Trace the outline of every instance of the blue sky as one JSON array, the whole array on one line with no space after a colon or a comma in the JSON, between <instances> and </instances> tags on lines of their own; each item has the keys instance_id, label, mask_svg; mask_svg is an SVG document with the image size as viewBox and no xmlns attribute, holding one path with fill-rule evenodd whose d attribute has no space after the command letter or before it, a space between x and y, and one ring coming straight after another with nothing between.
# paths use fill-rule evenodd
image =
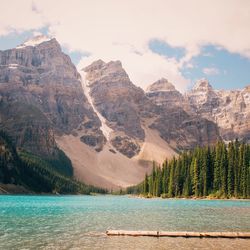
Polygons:
<instances>
[{"instance_id":1,"label":"blue sky","mask_svg":"<svg viewBox=\"0 0 250 250\"><path fill-rule=\"evenodd\" d=\"M250 83L250 31L249 27L250 21L250 0L239 0L208 0L204 1L190 0L186 1L180 0L152 0L122 1L110 0L100 1L96 0L86 1L77 0L73 1L61 0L58 7L58 1L42 0L9 0L1 2L0 29L0 49L12 48L24 41L35 32L47 33L56 38L62 46L63 51L71 56L78 69L85 67L94 61L100 59L106 62L119 59L134 84L144 89L149 85L163 77L172 82L179 91L184 92L193 85L196 79L207 77L213 87L219 89L230 89L241 88Z\"/></svg>"},{"instance_id":2,"label":"blue sky","mask_svg":"<svg viewBox=\"0 0 250 250\"><path fill-rule=\"evenodd\" d=\"M0 50L5 50L13 48L23 43L34 36L34 32L38 32L44 35L48 35L48 27L45 27L37 30L33 30L17 33L13 32L11 33L6 36L0 36ZM62 50L71 57L72 62L76 65L78 64L82 57L86 56L87 54L79 52L80 51L70 51L67 47L63 46L62 45Z\"/></svg>"},{"instance_id":3,"label":"blue sky","mask_svg":"<svg viewBox=\"0 0 250 250\"><path fill-rule=\"evenodd\" d=\"M235 53L231 53L224 49L210 45L203 47L199 55L192 58L190 62L193 67L184 67L180 68L180 71L185 78L190 80L192 84L197 80L201 78L207 78L215 89L231 89L242 88L249 84L250 84L250 59ZM171 58L178 61L185 56L185 48L179 47L172 47L165 42L153 38L148 44L148 48L154 53L166 58ZM22 43L34 35L34 30L18 33L11 33L5 36L0 36L0 50L4 50L12 48ZM62 45L62 50L70 56L74 64L77 65L82 58L89 55L77 51L71 51L66 47ZM41 28L35 31L46 35L48 34L48 27Z\"/></svg>"},{"instance_id":4,"label":"blue sky","mask_svg":"<svg viewBox=\"0 0 250 250\"><path fill-rule=\"evenodd\" d=\"M224 49L218 49L217 47L209 45L203 48L202 53L198 56L193 58L192 61L194 67L190 69L183 69L182 72L185 77L189 78L193 81L202 77L206 77L210 82L214 88L219 89L229 89L242 88L250 84L250 59L242 56L238 54L228 52ZM204 74L203 69L210 68L216 69L214 73L208 74Z\"/></svg>"},{"instance_id":5,"label":"blue sky","mask_svg":"<svg viewBox=\"0 0 250 250\"><path fill-rule=\"evenodd\" d=\"M201 53L197 56L193 57L191 61L193 68L182 67L181 71L185 78L187 78L194 82L199 79L204 77L208 79L213 87L217 89L231 89L242 88L250 84L250 59L235 53L231 53L224 49L214 46L211 45L203 47ZM179 47L172 47L166 43L158 40L154 40L149 43L149 47L153 52L157 53L162 56L179 60L185 55L185 48Z\"/></svg>"}]
</instances>

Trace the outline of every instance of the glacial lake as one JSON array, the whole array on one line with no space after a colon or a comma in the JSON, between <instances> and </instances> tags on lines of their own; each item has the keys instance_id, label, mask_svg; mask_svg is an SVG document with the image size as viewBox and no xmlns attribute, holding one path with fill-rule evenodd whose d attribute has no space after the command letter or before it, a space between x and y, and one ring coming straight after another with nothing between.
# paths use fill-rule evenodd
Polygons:
<instances>
[{"instance_id":1,"label":"glacial lake","mask_svg":"<svg viewBox=\"0 0 250 250\"><path fill-rule=\"evenodd\" d=\"M1 195L0 200L0 249L94 249L169 249L250 249L250 239L223 239L169 238L134 237L107 237L104 232L109 229L138 230L192 231L234 231L250 232L250 200L195 200L173 199L141 199L122 196L33 196Z\"/></svg>"}]
</instances>

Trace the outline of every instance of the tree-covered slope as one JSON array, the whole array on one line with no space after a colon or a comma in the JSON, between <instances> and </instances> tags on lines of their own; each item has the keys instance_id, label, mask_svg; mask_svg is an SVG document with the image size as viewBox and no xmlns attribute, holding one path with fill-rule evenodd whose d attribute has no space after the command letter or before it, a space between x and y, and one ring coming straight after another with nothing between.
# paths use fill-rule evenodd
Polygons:
<instances>
[{"instance_id":1,"label":"tree-covered slope","mask_svg":"<svg viewBox=\"0 0 250 250\"><path fill-rule=\"evenodd\" d=\"M70 160L60 150L60 157L56 161L46 160L22 150L17 150L9 136L4 132L0 130L0 183L20 185L31 191L42 193L61 193L65 194L70 193L79 193L88 194L92 192L106 192L103 190L78 182L71 177L59 169L66 165L71 165Z\"/></svg>"},{"instance_id":2,"label":"tree-covered slope","mask_svg":"<svg viewBox=\"0 0 250 250\"><path fill-rule=\"evenodd\" d=\"M210 196L220 198L228 198L232 197L245 198L250 198L250 145L237 141L237 140L226 145L222 142L218 142L214 147L208 147L202 148L198 147L192 151L188 151L181 154L178 158L174 158L170 161L165 161L162 168L154 167L150 176L145 175L145 180L137 186L128 188L127 193L139 193L148 196L179 197L203 197Z\"/></svg>"}]
</instances>

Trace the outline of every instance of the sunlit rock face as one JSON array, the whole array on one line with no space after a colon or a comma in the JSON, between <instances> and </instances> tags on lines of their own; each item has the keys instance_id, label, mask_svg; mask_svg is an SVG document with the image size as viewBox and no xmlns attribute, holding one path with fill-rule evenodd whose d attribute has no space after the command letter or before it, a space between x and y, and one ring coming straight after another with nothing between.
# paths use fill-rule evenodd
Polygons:
<instances>
[{"instance_id":1,"label":"sunlit rock face","mask_svg":"<svg viewBox=\"0 0 250 250\"><path fill-rule=\"evenodd\" d=\"M249 86L248 86L241 90L214 90L208 82L208 81L203 79L198 81L195 86L191 91L187 93L187 97L191 107L193 111L210 120L214 122L218 125L222 138L227 141L237 138L249 141L250 135L250 90Z\"/></svg>"},{"instance_id":2,"label":"sunlit rock face","mask_svg":"<svg viewBox=\"0 0 250 250\"><path fill-rule=\"evenodd\" d=\"M113 130L112 138L111 142L116 149L129 157L132 157L140 152L140 145L143 145L145 138L145 133L144 129L148 127L157 130L163 139L177 150L188 149L198 145L204 145L214 143L219 137L217 127L214 123L203 118L194 113L187 111L190 109L189 104L181 93L176 90L173 84L163 78L150 85L145 92L133 84L119 61L106 63L99 60L84 69L90 90L91 97L94 104ZM129 146L132 150L134 154L129 150Z\"/></svg>"},{"instance_id":3,"label":"sunlit rock face","mask_svg":"<svg viewBox=\"0 0 250 250\"><path fill-rule=\"evenodd\" d=\"M184 99L181 93L175 89L174 85L167 80L168 79L161 78L161 79L152 84L147 88L146 93L147 97L151 99L156 105L166 105L174 107L175 106L182 106L184 101Z\"/></svg>"},{"instance_id":4,"label":"sunlit rock face","mask_svg":"<svg viewBox=\"0 0 250 250\"><path fill-rule=\"evenodd\" d=\"M87 101L82 89L80 76L75 67L68 56L63 53L59 44L56 40L41 36L38 36L13 49L0 51L0 88L1 100L4 105L30 105L31 109L25 108L25 113L33 112L35 108L45 116L41 119L41 123L46 120L46 126L50 128L51 139L47 140L52 142L51 145L46 145L46 148L54 147L55 143L53 137L54 133L58 134L69 133L76 129L84 130L87 134L94 132L99 137L103 135L99 129L100 122ZM11 109L13 120L17 116L14 109ZM33 121L37 125L33 125L32 129L39 125L39 121ZM98 147L102 147L104 140L98 139L102 141ZM40 150L44 151L45 144ZM91 127L87 125L91 122ZM8 126L13 126L8 122ZM35 140L35 136L30 137ZM17 137L21 136L21 132ZM2 118L2 124L4 123Z\"/></svg>"},{"instance_id":5,"label":"sunlit rock face","mask_svg":"<svg viewBox=\"0 0 250 250\"><path fill-rule=\"evenodd\" d=\"M175 89L174 85L169 82L166 79L162 78L149 86L146 91L147 97L161 109L160 113L156 120L151 124L151 128L157 129L160 133L162 138L172 145L172 146L178 150L189 149L194 147L197 145L204 145L213 144L219 137L218 129L215 123L208 120L202 117L196 112L194 112L190 105L189 100L183 95Z\"/></svg>"},{"instance_id":6,"label":"sunlit rock face","mask_svg":"<svg viewBox=\"0 0 250 250\"><path fill-rule=\"evenodd\" d=\"M93 101L93 105L97 108L98 112L104 117L106 123L112 130L111 142L118 151L130 157L136 155L140 150L140 143L144 141L145 135L142 125L141 119L143 115L145 116L147 112L150 113L152 108L154 108L146 97L143 90L133 84L130 80L127 74L123 68L120 61L112 61L108 63L99 60L85 68L87 82L90 89L90 95Z\"/></svg>"},{"instance_id":7,"label":"sunlit rock face","mask_svg":"<svg viewBox=\"0 0 250 250\"><path fill-rule=\"evenodd\" d=\"M216 109L219 105L219 99L217 94L213 89L209 82L205 79L202 79L197 81L191 91L187 93L187 97L190 105L195 112L198 113L203 114L207 113L208 114L212 113L213 109ZM210 116L208 115L207 119Z\"/></svg>"}]
</instances>

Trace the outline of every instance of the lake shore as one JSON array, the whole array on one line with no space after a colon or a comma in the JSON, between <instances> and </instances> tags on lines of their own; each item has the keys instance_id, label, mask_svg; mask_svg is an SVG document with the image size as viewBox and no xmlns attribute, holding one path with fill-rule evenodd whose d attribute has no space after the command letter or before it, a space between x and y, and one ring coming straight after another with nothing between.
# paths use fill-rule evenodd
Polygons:
<instances>
[{"instance_id":1,"label":"lake shore","mask_svg":"<svg viewBox=\"0 0 250 250\"><path fill-rule=\"evenodd\" d=\"M146 197L142 195L135 195L129 194L125 195L109 194L94 193L86 194L69 194L49 193L36 193L31 191L27 189L22 186L11 184L0 184L0 196L3 195L17 195L38 196L75 196L87 195L94 196L125 196L129 198L151 200L208 200L237 201L250 201L250 199L246 198L234 198L236 197L226 198L206 197L173 197L169 198L157 197L151 196L153 197Z\"/></svg>"},{"instance_id":2,"label":"lake shore","mask_svg":"<svg viewBox=\"0 0 250 250\"><path fill-rule=\"evenodd\" d=\"M229 198L225 198L207 197L173 197L169 198L157 197L153 196L151 197L147 197L140 195L134 195L128 194L127 197L141 199L153 199L158 200L156 199L163 200L220 200L227 201L225 200L234 201L250 201L250 199L248 198L237 198L233 197Z\"/></svg>"}]
</instances>

